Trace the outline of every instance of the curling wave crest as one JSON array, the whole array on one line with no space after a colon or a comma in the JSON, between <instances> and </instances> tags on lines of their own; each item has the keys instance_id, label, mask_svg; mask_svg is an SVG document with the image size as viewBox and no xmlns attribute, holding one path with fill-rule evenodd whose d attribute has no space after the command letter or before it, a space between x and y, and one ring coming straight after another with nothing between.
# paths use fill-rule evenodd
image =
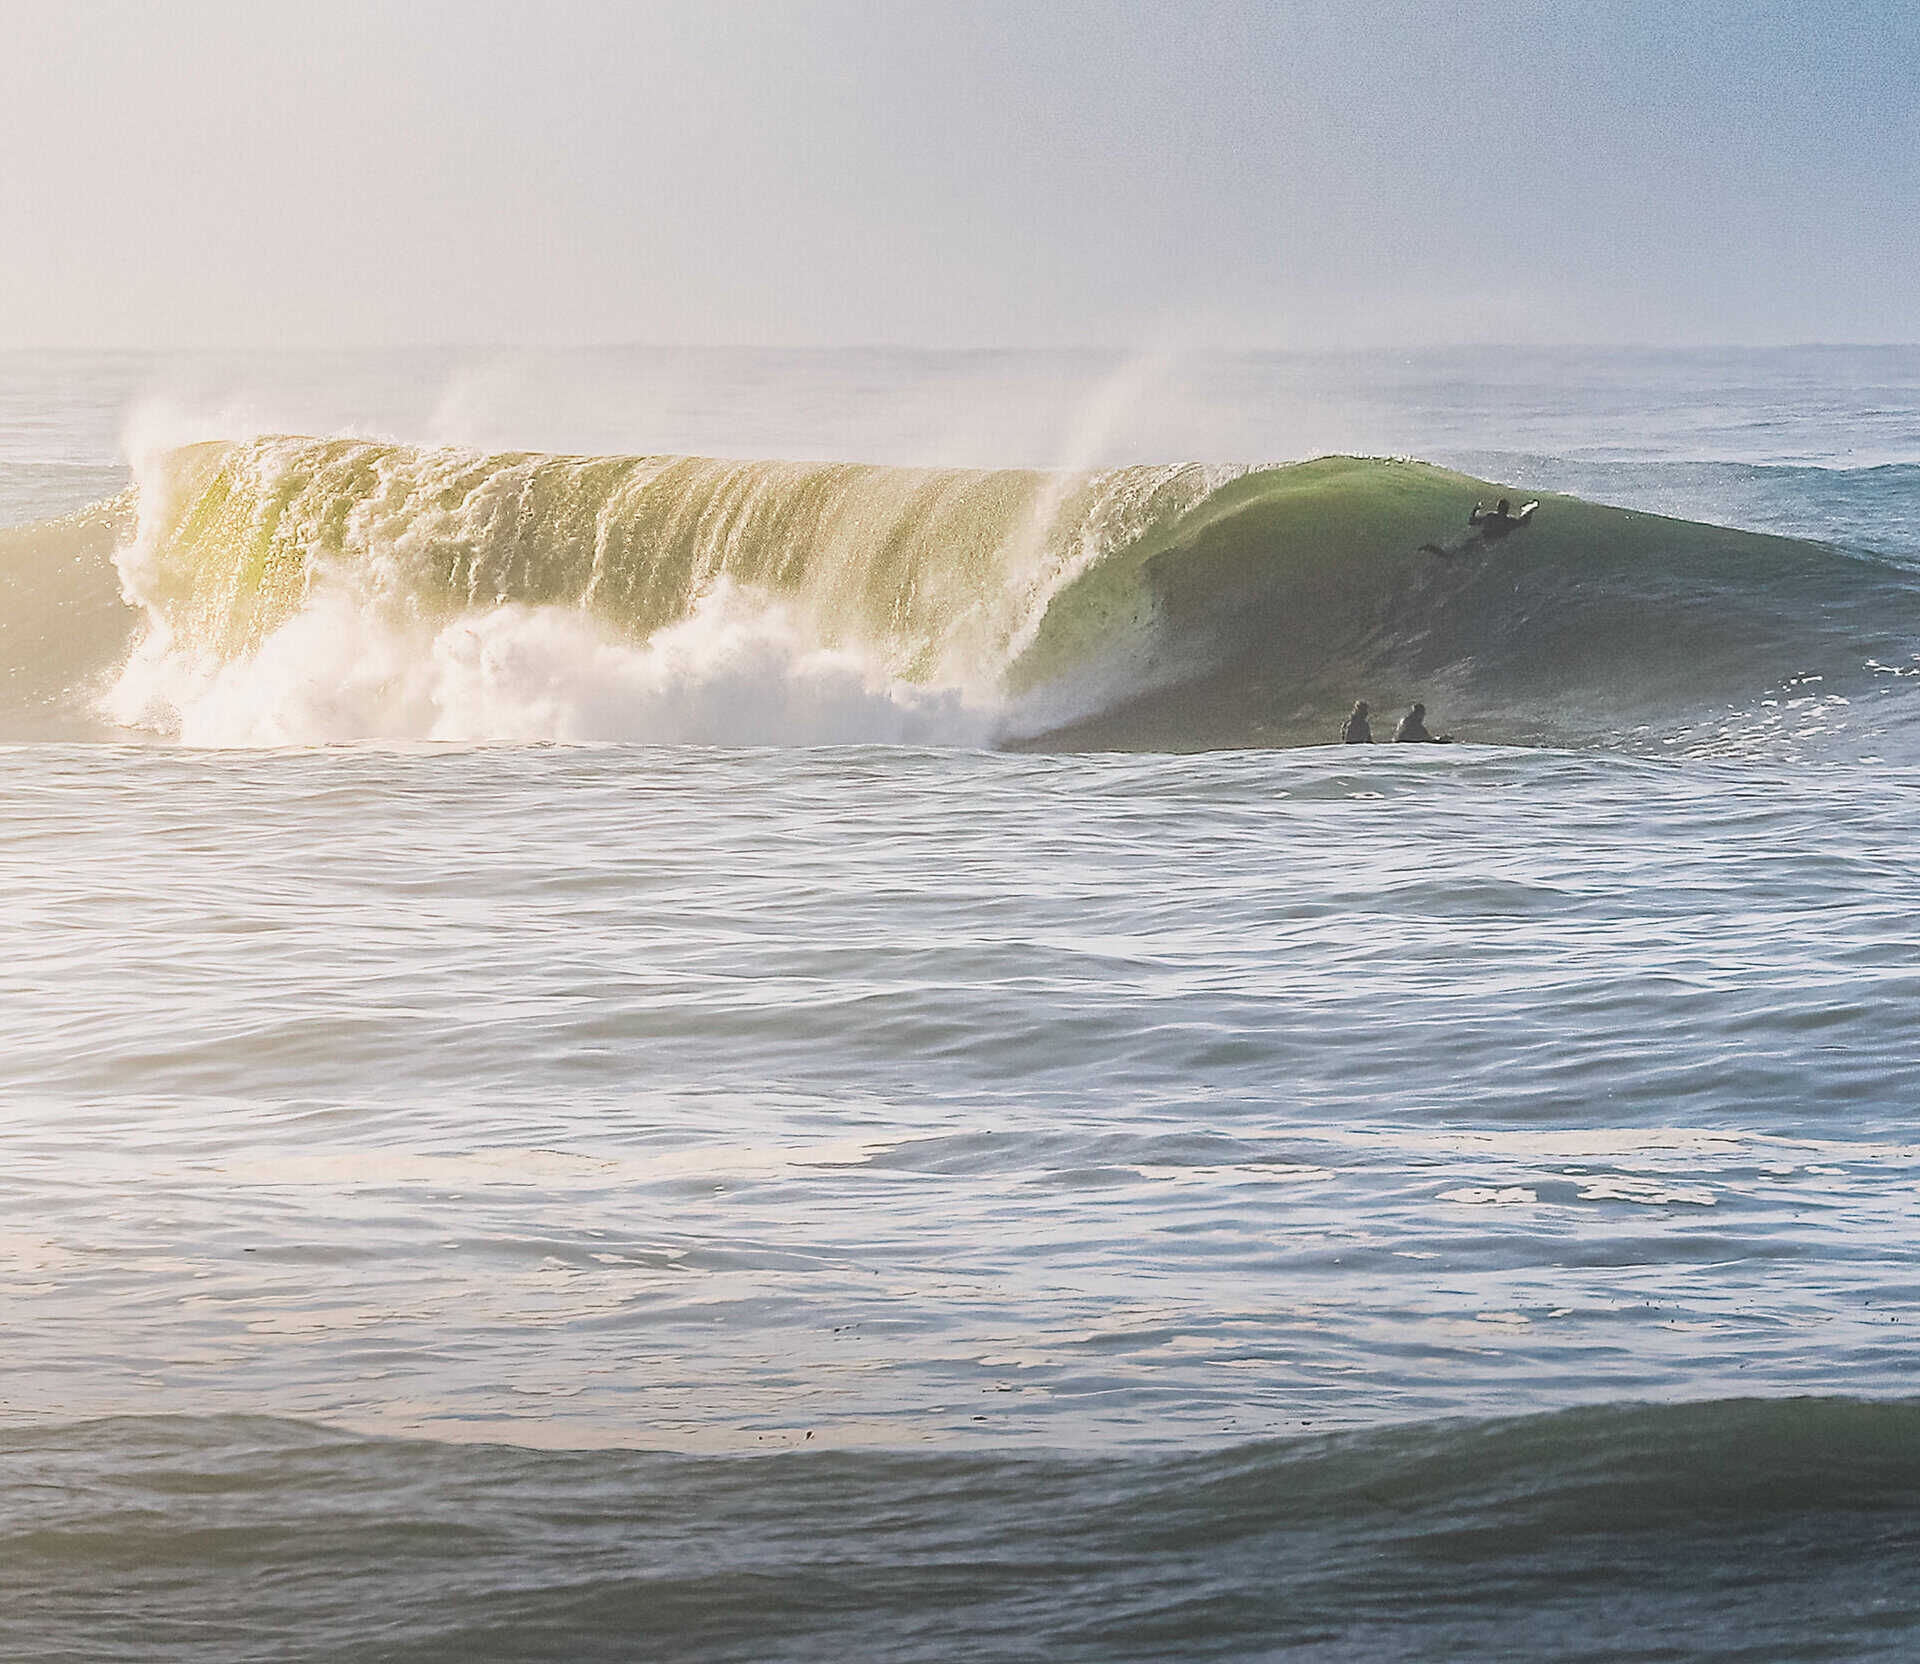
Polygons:
<instances>
[{"instance_id":1,"label":"curling wave crest","mask_svg":"<svg viewBox=\"0 0 1920 1664\"><path fill-rule=\"evenodd\" d=\"M1075 473L423 449L359 439L260 438L163 451L139 467L136 494L75 520L3 535L31 546L45 621L35 675L14 681L41 703L80 696L113 725L217 746L376 740L627 740L722 744L987 743L1162 749L1325 742L1355 696L1385 708L1420 697L1463 739L1719 754L1857 754L1897 744L1907 726L1920 617L1920 577L1907 568L1828 547L1547 495L1526 531L1447 560L1422 551L1501 487L1419 461L1334 457L1272 467L1186 463ZM89 562L116 576L125 604L111 600ZM62 630L62 605L91 624Z\"/></svg>"}]
</instances>

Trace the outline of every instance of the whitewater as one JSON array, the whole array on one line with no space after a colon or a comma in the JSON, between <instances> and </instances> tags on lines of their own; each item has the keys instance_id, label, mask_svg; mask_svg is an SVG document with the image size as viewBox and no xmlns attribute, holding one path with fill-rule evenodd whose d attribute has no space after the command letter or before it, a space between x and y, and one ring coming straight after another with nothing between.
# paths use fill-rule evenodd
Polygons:
<instances>
[{"instance_id":1,"label":"whitewater","mask_svg":"<svg viewBox=\"0 0 1920 1664\"><path fill-rule=\"evenodd\" d=\"M1920 912L1920 348L1339 356L689 352L0 356L0 1038L6 1154L0 1162L0 1653L50 1659L1909 1658L1920 1636L1916 1366ZM1463 744L1333 746L1356 697L1385 725L1416 698ZM1444 561L1422 551L1499 494L1541 503L1527 530Z\"/></svg>"}]
</instances>

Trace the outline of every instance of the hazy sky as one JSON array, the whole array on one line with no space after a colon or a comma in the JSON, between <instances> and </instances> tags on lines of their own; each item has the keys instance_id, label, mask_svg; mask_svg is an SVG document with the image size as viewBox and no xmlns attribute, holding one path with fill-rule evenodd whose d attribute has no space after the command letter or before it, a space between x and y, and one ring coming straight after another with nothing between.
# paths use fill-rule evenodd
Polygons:
<instances>
[{"instance_id":1,"label":"hazy sky","mask_svg":"<svg viewBox=\"0 0 1920 1664\"><path fill-rule=\"evenodd\" d=\"M1920 339L1920 5L1914 0L1330 0L1317 4L721 0L591 3L0 0L0 346L663 342L1320 346L1434 342L1756 342Z\"/></svg>"}]
</instances>

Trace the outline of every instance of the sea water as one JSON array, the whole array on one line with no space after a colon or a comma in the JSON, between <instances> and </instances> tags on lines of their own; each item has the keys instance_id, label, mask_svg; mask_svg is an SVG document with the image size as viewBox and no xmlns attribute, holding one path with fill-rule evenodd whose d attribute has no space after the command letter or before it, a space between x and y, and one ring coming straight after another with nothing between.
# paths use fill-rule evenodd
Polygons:
<instances>
[{"instance_id":1,"label":"sea water","mask_svg":"<svg viewBox=\"0 0 1920 1664\"><path fill-rule=\"evenodd\" d=\"M1105 360L1083 355L661 353L159 360L50 354L0 362L11 743L2 748L0 1650L7 1658L1908 1658L1920 1640L1920 1407L1916 1407L1920 753L1907 741L1920 469L1920 352ZM1486 551L1456 573L1362 534L1383 492L1456 489L1403 463L1300 476L1245 469L1326 451L1414 457L1514 491L1617 505L1631 523L1549 497L1569 540ZM1070 646L1138 620L1088 608L1085 582L1167 527L1139 636L1038 682L1131 749L1087 749L1049 729L1011 667L1074 607ZM905 549L921 609L955 547L1042 616L917 634L869 607L875 548ZM1260 743L1221 714L1312 739L1331 699L1434 692L1449 749ZM640 551L709 551L669 618L632 625L597 599ZM672 513L632 509L636 462L546 497L555 456L730 458L719 473L674 464ZM1081 569L1036 564L1033 504L1103 530ZM1281 632L1266 655L1217 632L1194 657L1209 583ZM1310 607L1340 651L1315 664L1286 620ZM822 479L793 460L921 470ZM599 588L557 576L584 536Z\"/></svg>"}]
</instances>

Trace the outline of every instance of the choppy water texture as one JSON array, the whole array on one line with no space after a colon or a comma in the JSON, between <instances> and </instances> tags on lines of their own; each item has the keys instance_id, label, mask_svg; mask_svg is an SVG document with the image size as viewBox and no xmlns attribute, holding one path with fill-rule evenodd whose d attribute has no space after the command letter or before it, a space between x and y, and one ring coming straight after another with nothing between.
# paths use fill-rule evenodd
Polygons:
<instances>
[{"instance_id":1,"label":"choppy water texture","mask_svg":"<svg viewBox=\"0 0 1920 1664\"><path fill-rule=\"evenodd\" d=\"M319 443L171 432L124 498L107 420L154 364L15 362L0 437L8 673L1 768L0 1649L8 1658L1908 1658L1920 1641L1915 1400L1920 777L1902 731L1912 662L1914 362L1786 356L1553 360L1560 387L1374 361L1322 425L1341 448L1435 459L1249 470L1259 413L1283 425L1324 365L1216 363L1185 408L1242 412L1213 464L1149 468L1121 427L1067 455L929 454L913 413L1114 383L1080 361L703 360L714 410L641 432L607 387L660 387L686 363L506 365L570 413L567 431L450 431L407 410L389 366L279 366L273 429L387 425L385 438ZM1357 675L1492 729L1535 722L1552 746L1209 748L1248 699L1275 736L1319 734ZM1405 547L1424 502L1482 482L1560 498L1565 538L1434 580ZM640 462L716 444L731 410L747 456L843 447L896 470ZM880 388L903 414L895 451L847 443ZM643 743L733 737L744 714L825 746Z\"/></svg>"}]
</instances>

